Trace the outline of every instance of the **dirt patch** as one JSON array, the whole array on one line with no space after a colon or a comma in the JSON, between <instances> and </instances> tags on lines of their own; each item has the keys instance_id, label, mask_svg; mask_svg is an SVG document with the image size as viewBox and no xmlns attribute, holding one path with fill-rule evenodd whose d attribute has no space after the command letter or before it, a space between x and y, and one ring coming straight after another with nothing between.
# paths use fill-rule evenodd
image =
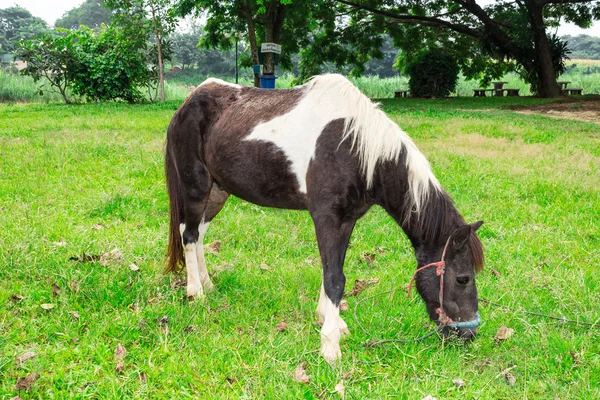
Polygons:
<instances>
[{"instance_id":1,"label":"dirt patch","mask_svg":"<svg viewBox=\"0 0 600 400\"><path fill-rule=\"evenodd\" d=\"M579 98L564 98L552 103L530 106L514 106L509 108L520 114L530 115L535 114L542 115L554 118L578 120L583 121L592 122L600 124L600 96L591 96Z\"/></svg>"}]
</instances>

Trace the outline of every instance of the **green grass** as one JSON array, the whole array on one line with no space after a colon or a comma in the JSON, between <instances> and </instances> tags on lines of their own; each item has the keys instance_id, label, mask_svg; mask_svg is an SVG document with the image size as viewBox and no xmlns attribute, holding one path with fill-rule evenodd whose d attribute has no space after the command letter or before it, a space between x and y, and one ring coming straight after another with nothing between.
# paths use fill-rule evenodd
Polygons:
<instances>
[{"instance_id":1,"label":"green grass","mask_svg":"<svg viewBox=\"0 0 600 400\"><path fill-rule=\"evenodd\" d=\"M319 357L319 327L313 324L320 281L320 268L313 228L307 213L262 208L231 198L209 229L206 242L222 241L221 253L206 256L216 289L203 303L183 300L185 289L171 285L185 276L161 275L167 239L167 198L164 187L162 159L165 129L179 102L151 105L108 104L104 105L18 104L0 107L0 399L17 396L16 380L34 371L42 376L22 398L197 398L338 398L334 387L343 380L347 399L421 398L548 399L600 399L600 329L567 325L481 304L482 325L477 339L468 345L445 343L434 337L419 343L365 349L360 343L372 338L416 337L428 331L424 306L418 295L407 300L404 289L415 267L412 249L401 231L381 209L374 209L357 224L346 259L347 290L357 278L380 278L380 283L348 301L351 310L343 314L352 334L342 341L343 362L332 368ZM530 310L591 322L599 322L600 194L600 125L516 114L502 106L541 102L528 99L466 99L430 101L383 100L384 110L411 135L468 221L486 220L479 232L486 250L487 267L477 278L480 296L520 310ZM118 247L123 257L108 263L70 261L70 256L104 254ZM304 386L291 379L299 362L306 360L310 383ZM499 326L513 327L515 335L501 344L493 340ZM117 373L114 352L119 343L127 349L122 371ZM372 265L361 261L360 254L385 248ZM30 350L38 356L18 366L15 358ZM500 373L510 368L517 382L511 387ZM363 332L351 314L361 299L356 316L370 334ZM274 326L285 319L290 328L278 333ZM466 386L459 390L451 379L463 379ZM49 311L39 307L47 302L56 305ZM141 268L137 273L128 267L133 263ZM260 270L263 262L273 270ZM167 325L157 321L167 315ZM54 296L53 284L61 290Z\"/></svg>"}]
</instances>

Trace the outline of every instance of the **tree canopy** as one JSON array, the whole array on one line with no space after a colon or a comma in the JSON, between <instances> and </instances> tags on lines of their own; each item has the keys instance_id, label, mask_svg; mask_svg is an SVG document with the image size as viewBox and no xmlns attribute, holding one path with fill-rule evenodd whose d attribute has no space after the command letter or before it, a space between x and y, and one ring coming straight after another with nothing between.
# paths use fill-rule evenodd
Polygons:
<instances>
[{"instance_id":1,"label":"tree canopy","mask_svg":"<svg viewBox=\"0 0 600 400\"><path fill-rule=\"evenodd\" d=\"M481 6L474 0L428 0L416 2L408 0L338 0L338 13L347 15L346 21L337 25L321 44L328 46L352 46L358 53L364 49L367 56L373 54L369 48L344 41L348 38L367 31L373 36L386 31L409 58L422 48L441 47L452 50L461 64L462 71L468 77L480 77L486 80L500 77L508 70L516 70L532 87L533 92L545 97L552 97L561 93L556 81L558 75L563 72L568 51L564 41L548 32L549 28L558 26L562 21L570 22L584 28L590 26L593 20L600 19L600 0L518 0L514 1L500 0L486 6ZM325 56L327 52L318 53Z\"/></svg>"},{"instance_id":2,"label":"tree canopy","mask_svg":"<svg viewBox=\"0 0 600 400\"><path fill-rule=\"evenodd\" d=\"M18 41L32 39L49 31L46 23L43 19L33 16L27 9L17 6L0 9L0 53L12 53L15 49Z\"/></svg>"},{"instance_id":3,"label":"tree canopy","mask_svg":"<svg viewBox=\"0 0 600 400\"><path fill-rule=\"evenodd\" d=\"M103 23L108 24L111 19L112 13L108 8L104 7L102 0L87 0L79 6L68 11L61 17L56 20L55 27L58 27L68 29L78 29L82 25L92 28L99 28Z\"/></svg>"}]
</instances>

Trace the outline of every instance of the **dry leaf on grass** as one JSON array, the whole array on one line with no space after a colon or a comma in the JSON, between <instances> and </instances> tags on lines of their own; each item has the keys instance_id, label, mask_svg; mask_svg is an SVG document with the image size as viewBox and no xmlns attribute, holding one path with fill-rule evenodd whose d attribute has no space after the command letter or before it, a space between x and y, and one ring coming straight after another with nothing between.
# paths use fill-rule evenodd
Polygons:
<instances>
[{"instance_id":1,"label":"dry leaf on grass","mask_svg":"<svg viewBox=\"0 0 600 400\"><path fill-rule=\"evenodd\" d=\"M387 249L383 247L378 247L377 246L376 251L379 255L382 255L386 253L387 251Z\"/></svg>"},{"instance_id":2,"label":"dry leaf on grass","mask_svg":"<svg viewBox=\"0 0 600 400\"><path fill-rule=\"evenodd\" d=\"M146 373L142 372L140 372L139 375L139 379L141 384L146 384L147 382L147 377Z\"/></svg>"},{"instance_id":3,"label":"dry leaf on grass","mask_svg":"<svg viewBox=\"0 0 600 400\"><path fill-rule=\"evenodd\" d=\"M17 380L16 387L17 390L20 391L22 390L27 391L32 387L36 380L40 378L40 374L36 372L31 372L33 373L30 373L24 377Z\"/></svg>"},{"instance_id":4,"label":"dry leaf on grass","mask_svg":"<svg viewBox=\"0 0 600 400\"><path fill-rule=\"evenodd\" d=\"M59 286L55 284L53 284L52 295L54 296L58 296L60 294L61 290Z\"/></svg>"},{"instance_id":5,"label":"dry leaf on grass","mask_svg":"<svg viewBox=\"0 0 600 400\"><path fill-rule=\"evenodd\" d=\"M465 383L464 380L460 379L453 379L452 382L456 387L461 388L465 387Z\"/></svg>"},{"instance_id":6,"label":"dry leaf on grass","mask_svg":"<svg viewBox=\"0 0 600 400\"><path fill-rule=\"evenodd\" d=\"M280 323L275 326L277 327L275 327L278 332L282 332L286 330L289 326L285 321L281 321Z\"/></svg>"},{"instance_id":7,"label":"dry leaf on grass","mask_svg":"<svg viewBox=\"0 0 600 400\"><path fill-rule=\"evenodd\" d=\"M345 398L345 387L342 379L335 387L336 394L337 393L340 397L340 399L344 400Z\"/></svg>"},{"instance_id":8,"label":"dry leaf on grass","mask_svg":"<svg viewBox=\"0 0 600 400\"><path fill-rule=\"evenodd\" d=\"M100 257L100 264L104 266L107 266L110 262L118 260L122 258L122 254L120 250L121 249L116 248L107 253L103 253Z\"/></svg>"},{"instance_id":9,"label":"dry leaf on grass","mask_svg":"<svg viewBox=\"0 0 600 400\"><path fill-rule=\"evenodd\" d=\"M501 273L495 269L494 268L490 268L490 269L494 276L499 277L501 276Z\"/></svg>"},{"instance_id":10,"label":"dry leaf on grass","mask_svg":"<svg viewBox=\"0 0 600 400\"><path fill-rule=\"evenodd\" d=\"M310 264L314 263L316 259L314 256L310 256L305 259L305 263Z\"/></svg>"},{"instance_id":11,"label":"dry leaf on grass","mask_svg":"<svg viewBox=\"0 0 600 400\"><path fill-rule=\"evenodd\" d=\"M570 354L573 360L574 365L578 365L580 362L580 354L577 353L571 350L570 349Z\"/></svg>"},{"instance_id":12,"label":"dry leaf on grass","mask_svg":"<svg viewBox=\"0 0 600 400\"><path fill-rule=\"evenodd\" d=\"M115 371L119 373L123 372L124 368L124 362L122 361L118 361L115 367Z\"/></svg>"},{"instance_id":13,"label":"dry leaf on grass","mask_svg":"<svg viewBox=\"0 0 600 400\"><path fill-rule=\"evenodd\" d=\"M129 266L129 267L131 270L136 272L140 270L140 269L136 264L132 263Z\"/></svg>"},{"instance_id":14,"label":"dry leaf on grass","mask_svg":"<svg viewBox=\"0 0 600 400\"><path fill-rule=\"evenodd\" d=\"M10 296L11 300L18 302L23 300L25 298L21 295L15 294L11 294Z\"/></svg>"},{"instance_id":15,"label":"dry leaf on grass","mask_svg":"<svg viewBox=\"0 0 600 400\"><path fill-rule=\"evenodd\" d=\"M125 347L121 344L119 343L116 347L114 354L114 357L115 361L122 361L125 357L127 353L127 351Z\"/></svg>"},{"instance_id":16,"label":"dry leaf on grass","mask_svg":"<svg viewBox=\"0 0 600 400\"><path fill-rule=\"evenodd\" d=\"M215 255L219 253L221 248L221 241L217 240L213 242L204 246L204 250L209 253Z\"/></svg>"},{"instance_id":17,"label":"dry leaf on grass","mask_svg":"<svg viewBox=\"0 0 600 400\"><path fill-rule=\"evenodd\" d=\"M422 399L423 400L437 400L436 398L430 395L427 396Z\"/></svg>"},{"instance_id":18,"label":"dry leaf on grass","mask_svg":"<svg viewBox=\"0 0 600 400\"><path fill-rule=\"evenodd\" d=\"M93 230L100 230L104 228L105 226L104 224L100 223L96 224L95 223L92 227Z\"/></svg>"},{"instance_id":19,"label":"dry leaf on grass","mask_svg":"<svg viewBox=\"0 0 600 400\"><path fill-rule=\"evenodd\" d=\"M360 257L361 260L367 264L372 264L375 260L376 255L374 253L364 252L363 252Z\"/></svg>"},{"instance_id":20,"label":"dry leaf on grass","mask_svg":"<svg viewBox=\"0 0 600 400\"><path fill-rule=\"evenodd\" d=\"M310 378L311 378L306 372L305 368L307 364L307 362L306 361L302 361L296 368L295 370L294 381L300 383L304 384L308 384L310 382Z\"/></svg>"},{"instance_id":21,"label":"dry leaf on grass","mask_svg":"<svg viewBox=\"0 0 600 400\"><path fill-rule=\"evenodd\" d=\"M494 340L499 341L503 341L509 338L514 334L514 330L505 326L501 326L498 330L494 339Z\"/></svg>"},{"instance_id":22,"label":"dry leaf on grass","mask_svg":"<svg viewBox=\"0 0 600 400\"><path fill-rule=\"evenodd\" d=\"M73 319L78 320L79 318L79 313L76 311L68 311L68 314L72 316Z\"/></svg>"},{"instance_id":23,"label":"dry leaf on grass","mask_svg":"<svg viewBox=\"0 0 600 400\"><path fill-rule=\"evenodd\" d=\"M260 269L263 270L267 271L271 271L273 269L270 266L264 263L260 265Z\"/></svg>"},{"instance_id":24,"label":"dry leaf on grass","mask_svg":"<svg viewBox=\"0 0 600 400\"><path fill-rule=\"evenodd\" d=\"M164 316L162 317L157 319L158 324L164 326L168 324L169 319L168 316Z\"/></svg>"},{"instance_id":25,"label":"dry leaf on grass","mask_svg":"<svg viewBox=\"0 0 600 400\"><path fill-rule=\"evenodd\" d=\"M53 242L54 245L58 247L62 247L66 246L67 243L65 239L60 240L62 241L57 242Z\"/></svg>"},{"instance_id":26,"label":"dry leaf on grass","mask_svg":"<svg viewBox=\"0 0 600 400\"><path fill-rule=\"evenodd\" d=\"M351 291L346 295L348 296L357 296L369 286L377 284L379 282L379 278L373 278L371 279L359 279L355 280L355 282L354 286Z\"/></svg>"},{"instance_id":27,"label":"dry leaf on grass","mask_svg":"<svg viewBox=\"0 0 600 400\"><path fill-rule=\"evenodd\" d=\"M54 308L55 306L55 304L49 303L43 303L45 304L41 304L40 307L45 310L50 310Z\"/></svg>"},{"instance_id":28,"label":"dry leaf on grass","mask_svg":"<svg viewBox=\"0 0 600 400\"><path fill-rule=\"evenodd\" d=\"M509 372L505 372L507 373L503 374L504 378L505 378L506 382L509 386L514 386L516 383L516 378Z\"/></svg>"},{"instance_id":29,"label":"dry leaf on grass","mask_svg":"<svg viewBox=\"0 0 600 400\"><path fill-rule=\"evenodd\" d=\"M14 396L16 397L13 397L9 400L24 400L19 396Z\"/></svg>"},{"instance_id":30,"label":"dry leaf on grass","mask_svg":"<svg viewBox=\"0 0 600 400\"><path fill-rule=\"evenodd\" d=\"M349 308L348 302L345 300L341 300L340 305L340 311L347 311Z\"/></svg>"},{"instance_id":31,"label":"dry leaf on grass","mask_svg":"<svg viewBox=\"0 0 600 400\"><path fill-rule=\"evenodd\" d=\"M18 357L17 356L16 363L17 365L21 365L22 364L28 360L33 358L36 357L36 354L37 353L29 351L31 352L25 352L25 353Z\"/></svg>"}]
</instances>

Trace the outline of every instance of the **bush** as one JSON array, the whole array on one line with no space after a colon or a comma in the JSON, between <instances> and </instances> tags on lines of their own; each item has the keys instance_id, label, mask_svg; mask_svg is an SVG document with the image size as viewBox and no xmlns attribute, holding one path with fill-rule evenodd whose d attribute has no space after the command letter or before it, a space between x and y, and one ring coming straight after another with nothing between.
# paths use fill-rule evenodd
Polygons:
<instances>
[{"instance_id":1,"label":"bush","mask_svg":"<svg viewBox=\"0 0 600 400\"><path fill-rule=\"evenodd\" d=\"M419 54L407 67L407 72L410 77L409 86L413 96L418 97L446 97L455 90L458 79L459 67L454 57L448 54L441 49L430 49Z\"/></svg>"},{"instance_id":2,"label":"bush","mask_svg":"<svg viewBox=\"0 0 600 400\"><path fill-rule=\"evenodd\" d=\"M127 36L119 28L107 27L103 25L100 32L96 33L89 28L83 27L78 31L77 54L78 63L73 68L73 92L94 101L105 101L122 99L131 103L140 101L143 97L139 88L149 84L151 73L146 65L144 53L145 42Z\"/></svg>"}]
</instances>

